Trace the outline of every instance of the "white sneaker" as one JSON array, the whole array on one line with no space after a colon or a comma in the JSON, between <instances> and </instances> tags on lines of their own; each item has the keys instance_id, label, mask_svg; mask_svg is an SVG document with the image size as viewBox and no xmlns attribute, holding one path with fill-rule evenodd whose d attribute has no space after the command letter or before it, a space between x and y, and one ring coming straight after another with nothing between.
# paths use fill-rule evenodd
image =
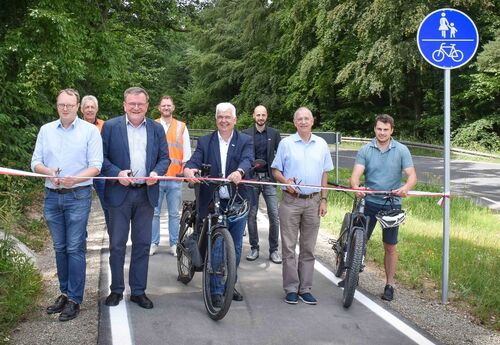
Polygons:
<instances>
[{"instance_id":1,"label":"white sneaker","mask_svg":"<svg viewBox=\"0 0 500 345\"><path fill-rule=\"evenodd\" d=\"M177 257L177 247L178 246L175 245L171 246L170 250L172 255L175 257Z\"/></svg>"},{"instance_id":2,"label":"white sneaker","mask_svg":"<svg viewBox=\"0 0 500 345\"><path fill-rule=\"evenodd\" d=\"M158 251L158 247L160 247L156 244L151 244L150 251L149 250L149 255L152 256Z\"/></svg>"}]
</instances>

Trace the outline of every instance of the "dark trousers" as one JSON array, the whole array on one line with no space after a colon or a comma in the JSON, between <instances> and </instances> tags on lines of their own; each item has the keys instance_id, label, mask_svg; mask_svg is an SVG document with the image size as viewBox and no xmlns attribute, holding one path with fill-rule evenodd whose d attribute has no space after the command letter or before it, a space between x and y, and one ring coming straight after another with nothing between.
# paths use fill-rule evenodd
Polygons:
<instances>
[{"instance_id":1,"label":"dark trousers","mask_svg":"<svg viewBox=\"0 0 500 345\"><path fill-rule=\"evenodd\" d=\"M108 207L110 219L110 225L108 229L109 239L109 247L110 253L109 260L112 276L110 290L116 293L122 294L125 288L124 281L124 265L126 250L126 246L129 235L129 228L131 232L132 249L129 270L129 283L132 295L140 295L146 292L149 258L149 251L151 240L151 227L154 209L148 199L146 186L141 188L131 188L126 197L122 205L118 207Z\"/></svg>"}]
</instances>

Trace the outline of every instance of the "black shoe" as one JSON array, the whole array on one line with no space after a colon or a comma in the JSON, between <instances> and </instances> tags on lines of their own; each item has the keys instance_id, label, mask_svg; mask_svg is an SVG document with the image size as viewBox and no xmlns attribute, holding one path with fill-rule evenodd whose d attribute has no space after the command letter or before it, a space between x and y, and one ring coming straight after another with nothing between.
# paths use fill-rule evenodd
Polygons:
<instances>
[{"instance_id":1,"label":"black shoe","mask_svg":"<svg viewBox=\"0 0 500 345\"><path fill-rule=\"evenodd\" d=\"M113 292L106 298L105 303L105 305L110 306L117 306L123 298L123 295L118 293L113 293Z\"/></svg>"},{"instance_id":2,"label":"black shoe","mask_svg":"<svg viewBox=\"0 0 500 345\"><path fill-rule=\"evenodd\" d=\"M47 315L48 314L60 313L63 310L65 305L67 304L68 300L67 296L63 295L61 295L55 300L54 304L53 304L46 308Z\"/></svg>"},{"instance_id":3,"label":"black shoe","mask_svg":"<svg viewBox=\"0 0 500 345\"><path fill-rule=\"evenodd\" d=\"M218 294L213 294L215 295L211 295L211 298L213 307L218 308L222 308L223 304L223 300L222 295Z\"/></svg>"},{"instance_id":4,"label":"black shoe","mask_svg":"<svg viewBox=\"0 0 500 345\"><path fill-rule=\"evenodd\" d=\"M243 301L243 295L239 293L236 289L234 289L233 296L232 300L233 299L235 301Z\"/></svg>"},{"instance_id":5,"label":"black shoe","mask_svg":"<svg viewBox=\"0 0 500 345\"><path fill-rule=\"evenodd\" d=\"M64 307L64 308L59 316L59 321L63 321L62 322L71 320L77 317L79 313L80 309L80 305L70 300L68 300L68 301Z\"/></svg>"},{"instance_id":6,"label":"black shoe","mask_svg":"<svg viewBox=\"0 0 500 345\"><path fill-rule=\"evenodd\" d=\"M393 301L394 289L391 285L387 284L386 286L385 284L384 292L382 296L380 297L384 300L389 301Z\"/></svg>"},{"instance_id":7,"label":"black shoe","mask_svg":"<svg viewBox=\"0 0 500 345\"><path fill-rule=\"evenodd\" d=\"M145 295L147 294L143 294L141 295L131 295L130 297L130 301L136 303L141 307L147 309L151 309L153 308L153 304L151 300Z\"/></svg>"}]
</instances>

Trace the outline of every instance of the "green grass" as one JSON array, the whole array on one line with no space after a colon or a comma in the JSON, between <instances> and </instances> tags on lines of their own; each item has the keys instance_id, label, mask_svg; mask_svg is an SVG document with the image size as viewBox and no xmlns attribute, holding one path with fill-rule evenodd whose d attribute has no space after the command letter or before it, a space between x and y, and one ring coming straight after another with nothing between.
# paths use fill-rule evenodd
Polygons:
<instances>
[{"instance_id":1,"label":"green grass","mask_svg":"<svg viewBox=\"0 0 500 345\"><path fill-rule=\"evenodd\" d=\"M7 240L2 239L0 242L0 344L7 344L9 341L9 335L13 326L32 308L36 305L34 301L40 293L42 288L42 279L40 274L29 259L25 255L21 254L14 250L12 242Z\"/></svg>"},{"instance_id":2,"label":"green grass","mask_svg":"<svg viewBox=\"0 0 500 345\"><path fill-rule=\"evenodd\" d=\"M500 330L500 296L498 288L498 280L500 276L500 222L499 215L486 208L478 206L471 200L459 197L452 197L450 207L451 218L450 233L449 281L450 302L467 303L473 313L485 324L496 330ZM408 214L406 223L400 227L398 248L399 258L396 278L398 282L415 289L421 289L425 279L430 279L441 290L443 214L443 208L437 205L438 198L433 197L407 197L403 205ZM329 211L321 226L337 235L344 213L351 209L352 199L343 193L330 193L329 202ZM383 247L381 243L381 231L378 225L368 246L368 258L383 268ZM441 188L420 184L414 189L439 192ZM350 171L344 168L341 173L344 183Z\"/></svg>"},{"instance_id":3,"label":"green grass","mask_svg":"<svg viewBox=\"0 0 500 345\"><path fill-rule=\"evenodd\" d=\"M15 326L32 307L36 305L35 301L41 293L43 285L41 275L30 260L26 256L15 251L11 240L0 237L0 344L7 344L9 340L9 334ZM12 192L0 192L0 227L6 234L15 236L33 250L41 250L49 237L47 229L41 218L41 209L43 204L42 195L39 190L43 187L32 188L28 185L17 184L14 180L10 185Z\"/></svg>"}]
</instances>

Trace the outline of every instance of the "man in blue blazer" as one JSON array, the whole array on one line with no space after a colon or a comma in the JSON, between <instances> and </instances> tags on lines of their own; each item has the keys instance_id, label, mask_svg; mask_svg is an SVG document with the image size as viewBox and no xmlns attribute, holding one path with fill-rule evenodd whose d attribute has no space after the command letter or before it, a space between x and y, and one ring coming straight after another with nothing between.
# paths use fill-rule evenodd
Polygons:
<instances>
[{"instance_id":1,"label":"man in blue blazer","mask_svg":"<svg viewBox=\"0 0 500 345\"><path fill-rule=\"evenodd\" d=\"M195 172L201 169L203 164L211 164L211 169L208 177L225 177L237 185L245 176L249 176L254 158L253 143L251 137L234 129L236 121L236 108L230 103L219 103L216 108L216 122L218 130L206 136L201 137L198 141L197 147L191 158L185 165L184 176L192 181L198 182L194 176ZM235 246L236 260L236 265L239 265L241 254L243 233L246 225L247 215L238 219L228 219L228 229L231 234ZM209 204L212 202L214 186L201 184L199 198L197 202L199 219L207 216ZM251 189L247 186L241 185L237 189L244 199L248 199L252 204L253 200ZM212 293L212 300L215 305L222 302L221 296L224 292L224 286L218 286ZM235 288L232 300L242 301L243 297ZM227 205L228 195L221 194L221 207Z\"/></svg>"},{"instance_id":2,"label":"man in blue blazer","mask_svg":"<svg viewBox=\"0 0 500 345\"><path fill-rule=\"evenodd\" d=\"M159 123L145 117L148 108L149 96L143 88L131 87L124 92L124 105L125 115L114 118L105 123L102 132L104 159L102 175L119 178L116 180L106 180L104 196L109 209L110 223L108 230L110 255L109 259L112 277L110 288L111 292L104 303L108 306L117 306L123 297L124 286L124 262L129 231L131 227L132 250L129 271L129 283L131 291L131 301L146 309L153 309L153 304L145 294L149 260L149 250L151 238L153 211L158 201L159 189L156 179L140 179L140 177L155 177L164 175L170 163L164 129Z\"/></svg>"}]
</instances>

